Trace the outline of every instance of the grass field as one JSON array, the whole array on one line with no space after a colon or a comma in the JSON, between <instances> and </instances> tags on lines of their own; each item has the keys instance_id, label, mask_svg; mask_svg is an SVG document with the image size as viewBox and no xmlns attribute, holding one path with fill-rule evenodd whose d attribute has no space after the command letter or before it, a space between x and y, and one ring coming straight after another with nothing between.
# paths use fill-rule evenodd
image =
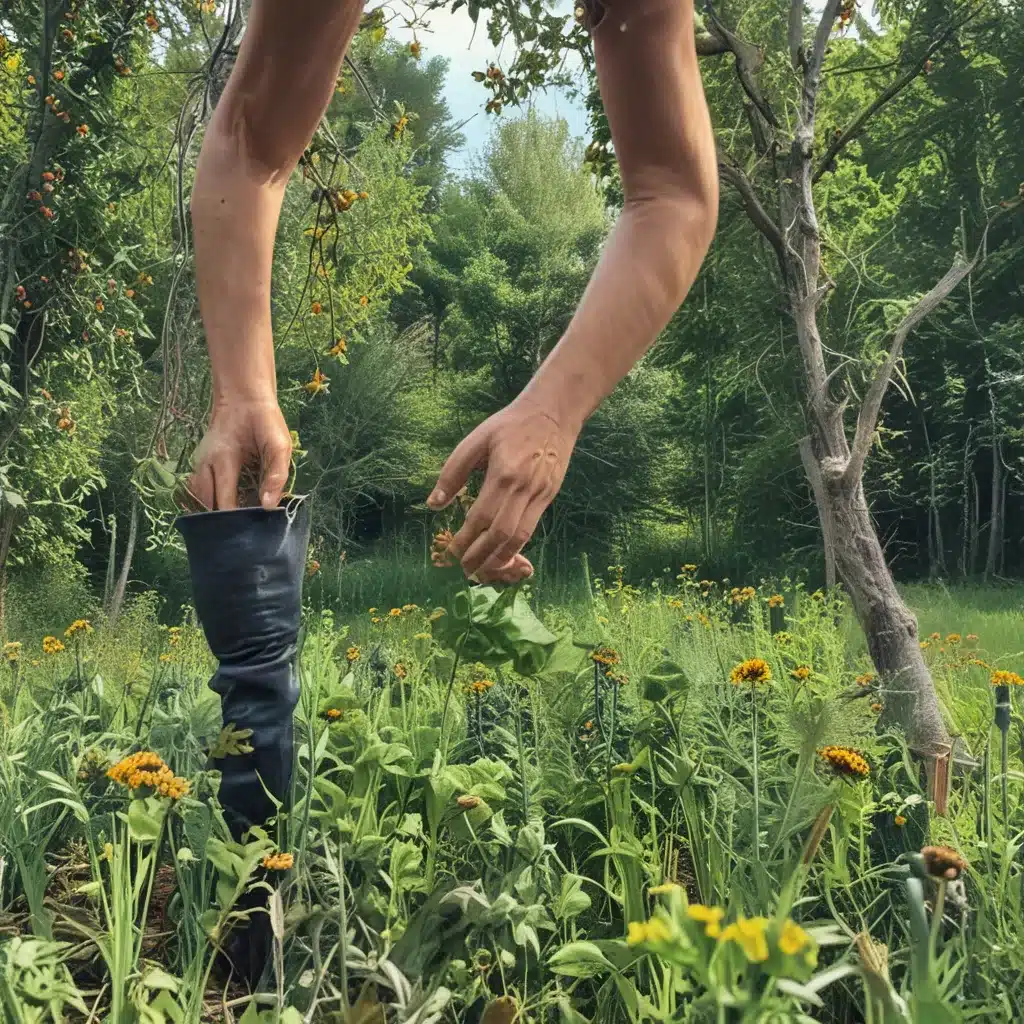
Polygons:
<instances>
[{"instance_id":1,"label":"grass field","mask_svg":"<svg viewBox=\"0 0 1024 1024\"><path fill-rule=\"evenodd\" d=\"M925 801L921 770L896 737L877 729L884 697L841 599L790 588L760 584L752 594L727 583L702 586L694 571L634 589L614 571L564 594L538 587L532 617L524 601L506 607L483 589L472 607L454 592L439 615L433 579L416 571L368 574L344 614L320 610L317 580L308 589L294 802L273 831L234 845L218 812L208 753L244 749L245 737L221 727L204 637L187 614L174 628L158 625L156 598L138 597L112 633L100 623L53 622L48 634L5 637L0 732L0 998L5 1022L57 1021L418 1021L550 1022L733 1021L1013 1021L1024 1017L1020 722L1014 711L1003 761L990 673L1022 668L1021 590L908 588L950 723L982 767L957 773L943 818ZM241 894L254 886L267 893L277 943L261 995L253 998L219 973L213 954L238 919Z\"/></svg>"}]
</instances>

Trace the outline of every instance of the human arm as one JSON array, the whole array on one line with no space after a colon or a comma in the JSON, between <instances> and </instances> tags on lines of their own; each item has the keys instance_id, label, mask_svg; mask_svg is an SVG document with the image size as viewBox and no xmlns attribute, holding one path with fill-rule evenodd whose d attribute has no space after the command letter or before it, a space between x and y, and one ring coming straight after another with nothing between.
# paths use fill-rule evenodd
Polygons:
<instances>
[{"instance_id":1,"label":"human arm","mask_svg":"<svg viewBox=\"0 0 1024 1024\"><path fill-rule=\"evenodd\" d=\"M342 59L359 23L365 0L255 0L235 65L205 134L191 200L197 286L213 378L213 406L209 428L195 455L191 490L209 508L235 508L239 474L245 462L257 458L262 465L261 503L267 508L275 507L287 482L291 452L289 433L277 401L270 295L274 242L286 185L331 99Z\"/></svg>"},{"instance_id":2,"label":"human arm","mask_svg":"<svg viewBox=\"0 0 1024 1024\"><path fill-rule=\"evenodd\" d=\"M575 441L585 421L655 341L689 291L713 236L717 214L718 187L714 141L697 63L692 0L607 0L604 16L593 32L599 82L622 177L625 203L575 315L565 333L521 395L466 438L445 465L429 504L441 508L453 498L473 469L487 467L482 491L452 547L467 574L490 578L516 578L511 564L561 485Z\"/></svg>"}]
</instances>

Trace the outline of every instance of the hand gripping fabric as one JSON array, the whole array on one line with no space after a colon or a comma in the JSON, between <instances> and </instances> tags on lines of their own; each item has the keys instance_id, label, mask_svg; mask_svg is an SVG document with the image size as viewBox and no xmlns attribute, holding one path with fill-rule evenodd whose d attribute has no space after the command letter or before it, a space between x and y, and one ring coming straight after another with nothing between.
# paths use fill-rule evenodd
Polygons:
<instances>
[{"instance_id":1,"label":"hand gripping fabric","mask_svg":"<svg viewBox=\"0 0 1024 1024\"><path fill-rule=\"evenodd\" d=\"M176 523L187 549L196 611L210 648L220 664L209 685L221 696L223 723L237 730L251 730L251 754L229 755L214 762L222 774L219 798L230 830L238 840L251 825L261 825L276 812L266 791L286 803L291 781L293 753L293 712L300 693L295 666L301 609L301 594L310 529L308 503L303 499L294 499L276 509L246 508L181 516Z\"/></svg>"}]
</instances>

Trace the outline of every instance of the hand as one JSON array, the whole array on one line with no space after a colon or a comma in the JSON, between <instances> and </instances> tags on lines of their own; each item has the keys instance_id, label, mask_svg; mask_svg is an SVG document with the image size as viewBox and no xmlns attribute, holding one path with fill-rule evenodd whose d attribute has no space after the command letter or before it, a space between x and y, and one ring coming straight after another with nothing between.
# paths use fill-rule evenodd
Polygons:
<instances>
[{"instance_id":1,"label":"hand","mask_svg":"<svg viewBox=\"0 0 1024 1024\"><path fill-rule=\"evenodd\" d=\"M480 494L448 549L461 562L465 574L484 581L516 582L533 574L532 564L520 553L533 534L541 516L561 487L578 432L561 424L532 399L521 396L475 429L455 450L443 468L428 504L433 509L443 509L453 500L474 469L487 468Z\"/></svg>"},{"instance_id":2,"label":"hand","mask_svg":"<svg viewBox=\"0 0 1024 1024\"><path fill-rule=\"evenodd\" d=\"M239 479L244 467L257 464L260 468L260 502L267 511L277 507L289 477L292 448L290 433L274 396L261 399L241 398L220 402L215 405L207 431L195 453L193 474L189 482L190 491L209 509L227 510L238 508Z\"/></svg>"}]
</instances>

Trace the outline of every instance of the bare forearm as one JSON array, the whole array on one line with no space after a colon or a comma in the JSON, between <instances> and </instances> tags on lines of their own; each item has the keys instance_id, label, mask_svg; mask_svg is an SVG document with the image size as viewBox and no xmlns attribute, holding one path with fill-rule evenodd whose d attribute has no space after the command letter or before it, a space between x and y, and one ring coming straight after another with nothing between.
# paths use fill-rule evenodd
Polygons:
<instances>
[{"instance_id":1,"label":"bare forearm","mask_svg":"<svg viewBox=\"0 0 1024 1024\"><path fill-rule=\"evenodd\" d=\"M713 237L717 216L718 192L714 140L699 73L693 31L693 0L607 0L605 18L594 32L601 90L622 175L626 203L571 325L526 391L567 425L580 425L647 351L687 296Z\"/></svg>"},{"instance_id":2,"label":"bare forearm","mask_svg":"<svg viewBox=\"0 0 1024 1024\"><path fill-rule=\"evenodd\" d=\"M198 165L192 203L197 284L211 362L215 400L230 396L257 397L274 396L275 382L270 302L270 283L274 243L285 187L329 102L343 55L358 25L364 0L256 0L236 64L208 130Z\"/></svg>"},{"instance_id":3,"label":"bare forearm","mask_svg":"<svg viewBox=\"0 0 1024 1024\"><path fill-rule=\"evenodd\" d=\"M215 118L208 131L198 167L192 203L197 288L210 356L215 402L230 394L254 397L272 396L276 391L270 304L270 283L275 235L283 196L283 183L268 181L265 174L253 174L245 146L219 126Z\"/></svg>"}]
</instances>

